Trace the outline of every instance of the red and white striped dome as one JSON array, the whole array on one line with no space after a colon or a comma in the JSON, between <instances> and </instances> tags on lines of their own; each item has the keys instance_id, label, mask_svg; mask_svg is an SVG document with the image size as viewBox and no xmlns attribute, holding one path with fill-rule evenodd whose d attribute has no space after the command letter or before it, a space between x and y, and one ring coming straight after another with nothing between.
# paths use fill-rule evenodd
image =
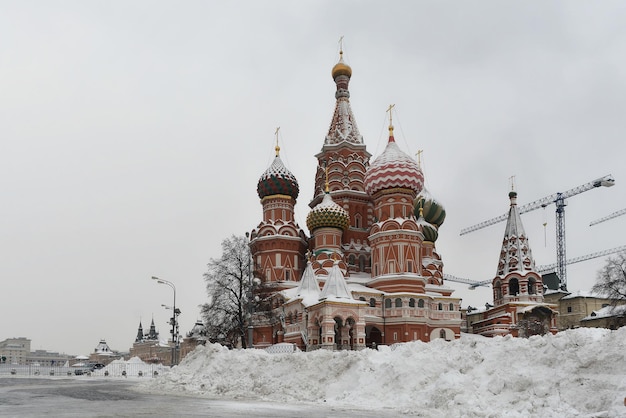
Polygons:
<instances>
[{"instance_id":1,"label":"red and white striped dome","mask_svg":"<svg viewBox=\"0 0 626 418\"><path fill-rule=\"evenodd\" d=\"M391 134L388 143L384 151L369 167L365 175L365 189L368 194L372 195L384 189L399 188L412 189L417 195L422 190L424 180L422 171L415 160L410 157L400 149Z\"/></svg>"}]
</instances>

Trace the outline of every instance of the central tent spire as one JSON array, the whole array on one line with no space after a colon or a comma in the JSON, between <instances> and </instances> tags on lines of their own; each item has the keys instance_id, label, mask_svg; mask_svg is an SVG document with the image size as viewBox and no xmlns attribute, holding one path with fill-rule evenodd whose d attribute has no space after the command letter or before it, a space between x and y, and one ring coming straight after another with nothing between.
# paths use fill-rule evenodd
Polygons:
<instances>
[{"instance_id":1,"label":"central tent spire","mask_svg":"<svg viewBox=\"0 0 626 418\"><path fill-rule=\"evenodd\" d=\"M335 91L336 104L335 109L328 133L325 140L325 145L347 142L355 144L363 144L363 139L358 130L354 116L351 109L349 100L350 94L348 87L352 72L351 67L344 63L343 52L343 36L340 40L339 62L332 68L332 76L336 84L336 93Z\"/></svg>"}]
</instances>

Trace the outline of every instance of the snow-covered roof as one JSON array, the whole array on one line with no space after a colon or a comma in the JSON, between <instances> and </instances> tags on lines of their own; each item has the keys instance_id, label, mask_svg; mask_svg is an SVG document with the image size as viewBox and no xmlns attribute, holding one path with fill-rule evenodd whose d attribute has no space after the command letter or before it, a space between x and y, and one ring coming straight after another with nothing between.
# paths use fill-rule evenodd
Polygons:
<instances>
[{"instance_id":1,"label":"snow-covered roof","mask_svg":"<svg viewBox=\"0 0 626 418\"><path fill-rule=\"evenodd\" d=\"M539 307L543 307L552 311L554 310L547 304L541 303L533 303L525 306L521 306L516 309L517 313L525 313L530 312Z\"/></svg>"},{"instance_id":2,"label":"snow-covered roof","mask_svg":"<svg viewBox=\"0 0 626 418\"><path fill-rule=\"evenodd\" d=\"M353 300L344 277L339 267L339 262L335 261L320 295L319 299L321 300L325 299L328 300L333 297L341 299L348 299Z\"/></svg>"},{"instance_id":3,"label":"snow-covered roof","mask_svg":"<svg viewBox=\"0 0 626 418\"><path fill-rule=\"evenodd\" d=\"M626 314L626 305L621 305L617 306L607 306L600 309L592 312L589 316L582 318L581 321L591 320L595 319L612 317Z\"/></svg>"},{"instance_id":4,"label":"snow-covered roof","mask_svg":"<svg viewBox=\"0 0 626 418\"><path fill-rule=\"evenodd\" d=\"M315 276L312 266L311 262L309 261L306 267L303 275L299 285L296 289L295 296L302 299L302 304L305 306L309 306L318 303L320 296L320 292L318 280Z\"/></svg>"},{"instance_id":5,"label":"snow-covered roof","mask_svg":"<svg viewBox=\"0 0 626 418\"><path fill-rule=\"evenodd\" d=\"M568 295L563 297L561 300L564 300L577 298L581 297L588 298L604 298L604 297L598 294L591 291L579 290L575 291L577 292L573 292Z\"/></svg>"}]
</instances>

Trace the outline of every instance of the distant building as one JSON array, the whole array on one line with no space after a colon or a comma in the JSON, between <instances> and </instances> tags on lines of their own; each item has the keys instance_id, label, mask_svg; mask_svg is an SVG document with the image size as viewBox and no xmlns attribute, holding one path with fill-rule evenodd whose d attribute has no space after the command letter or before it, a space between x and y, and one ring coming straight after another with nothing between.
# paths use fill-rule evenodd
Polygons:
<instances>
[{"instance_id":1,"label":"distant building","mask_svg":"<svg viewBox=\"0 0 626 418\"><path fill-rule=\"evenodd\" d=\"M544 288L541 275L537 273L528 239L525 233L517 205L517 193L513 191L509 193L510 207L507 223L501 249L496 275L492 282L494 304L486 306L486 309L467 313L468 331L485 336L511 335L523 337L557 331L556 320L558 313L556 304L545 303L543 292Z\"/></svg>"},{"instance_id":2,"label":"distant building","mask_svg":"<svg viewBox=\"0 0 626 418\"><path fill-rule=\"evenodd\" d=\"M207 340L206 335L205 326L201 321L197 321L194 325L192 329L183 340L180 347L180 353L179 355L181 360L188 354L192 351L199 345L205 345Z\"/></svg>"},{"instance_id":3,"label":"distant building","mask_svg":"<svg viewBox=\"0 0 626 418\"><path fill-rule=\"evenodd\" d=\"M130 349L129 357L139 357L142 361L150 363L158 363L166 365L172 365L172 343L161 342L153 320L152 320L149 332L144 334L141 322L140 321L135 341Z\"/></svg>"},{"instance_id":4,"label":"distant building","mask_svg":"<svg viewBox=\"0 0 626 418\"><path fill-rule=\"evenodd\" d=\"M92 362L106 365L116 359L119 359L123 357L119 352L111 350L108 345L104 339L100 340L93 353L90 353L89 357L89 361Z\"/></svg>"},{"instance_id":5,"label":"distant building","mask_svg":"<svg viewBox=\"0 0 626 418\"><path fill-rule=\"evenodd\" d=\"M590 327L605 328L614 330L623 326L626 326L626 305L620 305L618 306L606 306L598 310L594 310L591 314L585 317L580 320L580 325L584 327Z\"/></svg>"},{"instance_id":6,"label":"distant building","mask_svg":"<svg viewBox=\"0 0 626 418\"><path fill-rule=\"evenodd\" d=\"M31 340L23 337L16 338L10 338L0 342L0 359L5 358L5 363L10 364L18 364L23 365L27 364L27 359L30 353Z\"/></svg>"},{"instance_id":7,"label":"distant building","mask_svg":"<svg viewBox=\"0 0 626 418\"><path fill-rule=\"evenodd\" d=\"M610 309L603 309L609 307L613 304L613 300L588 291L577 291L572 293L560 290L547 290L545 296L547 300L558 305L559 315L557 319L557 326L558 330L562 330L584 326L599 326L605 328L609 328L609 326L601 325L597 325L611 322L605 316L605 320L599 321L600 318L591 317L594 312L596 317L600 311L603 317L611 311ZM583 319L587 320L583 325Z\"/></svg>"},{"instance_id":8,"label":"distant building","mask_svg":"<svg viewBox=\"0 0 626 418\"><path fill-rule=\"evenodd\" d=\"M28 354L25 364L45 366L58 367L62 366L69 362L73 357L72 355L62 354L55 352L51 352L44 350L36 350Z\"/></svg>"},{"instance_id":9,"label":"distant building","mask_svg":"<svg viewBox=\"0 0 626 418\"><path fill-rule=\"evenodd\" d=\"M18 338L11 338L0 342L0 362L4 358L4 363L9 364L29 365L50 366L62 366L74 356L43 350L30 351L31 345L31 340L23 337Z\"/></svg>"}]
</instances>

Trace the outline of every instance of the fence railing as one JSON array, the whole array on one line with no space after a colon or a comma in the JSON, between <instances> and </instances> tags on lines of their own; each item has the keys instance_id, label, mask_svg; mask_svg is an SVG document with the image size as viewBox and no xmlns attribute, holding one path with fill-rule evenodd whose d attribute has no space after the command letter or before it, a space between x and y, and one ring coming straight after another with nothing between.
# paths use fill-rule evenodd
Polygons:
<instances>
[{"instance_id":1,"label":"fence railing","mask_svg":"<svg viewBox=\"0 0 626 418\"><path fill-rule=\"evenodd\" d=\"M122 378L137 378L156 377L168 372L171 368L158 364L126 363L112 363L100 369L93 369L82 367L44 366L22 365L0 364L0 377L18 376L23 377L95 377Z\"/></svg>"}]
</instances>

